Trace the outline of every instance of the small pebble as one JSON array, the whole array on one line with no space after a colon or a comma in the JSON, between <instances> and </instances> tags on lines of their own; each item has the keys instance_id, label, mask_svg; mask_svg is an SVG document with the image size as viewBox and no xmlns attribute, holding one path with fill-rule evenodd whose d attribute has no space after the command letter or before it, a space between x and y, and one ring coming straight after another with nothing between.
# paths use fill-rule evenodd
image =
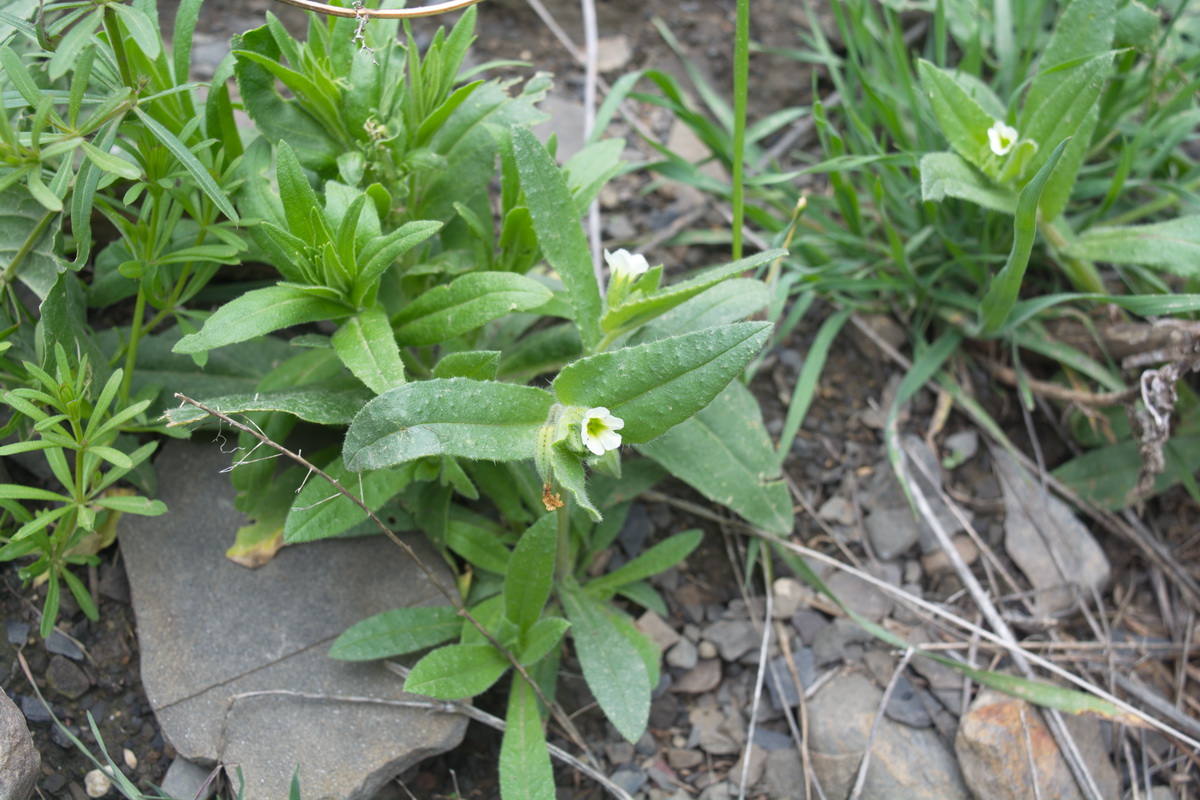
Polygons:
<instances>
[{"instance_id":1,"label":"small pebble","mask_svg":"<svg viewBox=\"0 0 1200 800\"><path fill-rule=\"evenodd\" d=\"M45 643L46 649L51 653L65 656L73 660L80 661L84 659L84 654L77 644L58 630L53 630L50 635L46 638Z\"/></svg>"},{"instance_id":2,"label":"small pebble","mask_svg":"<svg viewBox=\"0 0 1200 800\"><path fill-rule=\"evenodd\" d=\"M774 583L773 608L772 618L777 619L786 619L792 617L803 606L806 593L804 586L794 578L785 577L777 579Z\"/></svg>"},{"instance_id":3,"label":"small pebble","mask_svg":"<svg viewBox=\"0 0 1200 800\"><path fill-rule=\"evenodd\" d=\"M700 642L697 649L698 655L700 659L713 659L717 657L719 652L715 644L705 639Z\"/></svg>"},{"instance_id":4,"label":"small pebble","mask_svg":"<svg viewBox=\"0 0 1200 800\"><path fill-rule=\"evenodd\" d=\"M88 797L95 798L101 798L106 796L110 791L112 787L112 783L108 774L104 770L98 769L93 769L85 775L85 786Z\"/></svg>"},{"instance_id":5,"label":"small pebble","mask_svg":"<svg viewBox=\"0 0 1200 800\"><path fill-rule=\"evenodd\" d=\"M136 770L138 766L138 760L135 754L129 748L123 748L123 761L130 770Z\"/></svg>"},{"instance_id":6,"label":"small pebble","mask_svg":"<svg viewBox=\"0 0 1200 800\"><path fill-rule=\"evenodd\" d=\"M685 670L693 669L698 660L698 647L687 639L681 639L671 649L667 651L665 659L669 666Z\"/></svg>"},{"instance_id":7,"label":"small pebble","mask_svg":"<svg viewBox=\"0 0 1200 800\"><path fill-rule=\"evenodd\" d=\"M30 624L13 620L8 620L6 626L7 640L9 644L20 646L24 644L28 637L30 629Z\"/></svg>"}]
</instances>

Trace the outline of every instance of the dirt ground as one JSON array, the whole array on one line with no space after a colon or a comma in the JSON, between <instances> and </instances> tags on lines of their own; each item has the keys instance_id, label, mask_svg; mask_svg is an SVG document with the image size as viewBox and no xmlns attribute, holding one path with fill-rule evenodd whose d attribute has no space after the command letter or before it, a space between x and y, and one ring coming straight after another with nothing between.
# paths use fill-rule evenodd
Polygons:
<instances>
[{"instance_id":1,"label":"dirt ground","mask_svg":"<svg viewBox=\"0 0 1200 800\"><path fill-rule=\"evenodd\" d=\"M43 797L82 797L82 775L93 767L39 711L17 658L18 647L57 715L89 746L96 747L86 719L91 711L110 755L144 788L159 783L174 754L159 732L139 683L137 639L118 549L103 553L103 564L89 576L101 604L101 622L92 623L64 600L63 627L80 649L55 644L55 653L35 635L40 592L19 586L12 564L0 567L0 619L6 622L7 637L0 644L0 681L14 693L29 719L47 776L40 787ZM835 346L821 382L820 395L784 468L816 508L867 477L879 457L880 433L872 422L898 369L883 359L870 360L851 335L842 335ZM621 70L651 68L684 75L678 58L654 27L653 19L661 19L720 91L731 87L734 2L600 0L597 7L600 36L625 35L632 53ZM476 60L523 58L556 74L561 97L582 100L583 70L525 0L486 0L480 7ZM418 766L388 796L495 798L499 736L473 724L463 747ZM725 605L739 597L740 542L707 520L695 519L670 506L647 504L651 515L674 514L675 521L664 527L703 527L708 535L704 547L690 559L681 580L703 589L703 603ZM779 431L799 362L807 352L820 321L819 307L768 359L753 388L764 407L769 431ZM776 109L808 102L812 77L794 62L757 55L752 66L751 116L758 119ZM268 7L295 30L302 30L304 15L291 7L265 1L206 0L197 41L215 42L259 23ZM807 24L802 4L789 0L756 0L753 7L753 40L773 48L798 46L797 30ZM1194 532L1195 508L1177 491L1151 506L1151 524L1182 557L1200 550ZM1154 603L1140 594L1147 581L1142 563L1118 542L1105 541L1114 566L1114 585L1131 587L1123 596L1133 616L1154 628ZM634 216L630 228L644 239L660 227L653 215L674 199L660 193L637 199L620 210ZM547 0L548 11L577 42L583 42L579 4L564 0ZM818 521L801 513L796 535L810 545L833 553L841 546ZM995 395L983 399L1019 442L1027 438L1018 411L1008 397ZM985 461L957 477L963 496L987 497L993 480ZM599 798L601 790L564 770L560 797ZM914 402L909 417L921 434L934 410L934 396L923 392ZM925 587L927 599L951 598L963 589L953 577ZM608 734L595 712L581 717L582 728L600 747ZM725 224L714 209L700 209L694 226ZM995 502L977 507L983 529L998 518ZM499 698L483 697L480 705L494 713L503 709ZM645 182L633 177L627 196L632 198ZM420 20L417 31L430 30L437 22ZM700 501L685 488L674 487L681 496ZM583 695L569 709L586 705ZM658 255L682 255L677 248ZM951 428L965 424L952 416Z\"/></svg>"}]
</instances>

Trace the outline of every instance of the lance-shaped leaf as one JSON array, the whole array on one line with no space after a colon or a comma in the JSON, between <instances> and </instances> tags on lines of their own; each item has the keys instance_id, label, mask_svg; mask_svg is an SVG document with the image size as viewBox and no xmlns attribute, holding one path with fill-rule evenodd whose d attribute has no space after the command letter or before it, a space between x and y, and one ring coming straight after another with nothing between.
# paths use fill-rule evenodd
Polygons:
<instances>
[{"instance_id":1,"label":"lance-shaped leaf","mask_svg":"<svg viewBox=\"0 0 1200 800\"><path fill-rule=\"evenodd\" d=\"M642 297L624 303L607 311L601 321L601 329L606 334L633 329L661 315L710 288L745 271L751 270L787 254L786 250L771 250L748 257L729 264L711 269L693 278L671 286L648 297Z\"/></svg>"},{"instance_id":2,"label":"lance-shaped leaf","mask_svg":"<svg viewBox=\"0 0 1200 800\"><path fill-rule=\"evenodd\" d=\"M266 392L248 392L203 399L204 405L226 414L266 411L278 411L290 414L311 423L327 425L346 425L352 421L355 414L371 397L369 392L357 384L347 385L347 383L304 387ZM203 419L209 414L193 405L186 405L166 411L165 416L170 426L186 425Z\"/></svg>"},{"instance_id":3,"label":"lance-shaped leaf","mask_svg":"<svg viewBox=\"0 0 1200 800\"><path fill-rule=\"evenodd\" d=\"M565 590L560 594L572 629L576 651L587 683L604 713L622 735L631 742L637 742L646 728L651 700L649 674L636 648L620 632L601 603L580 591Z\"/></svg>"},{"instance_id":4,"label":"lance-shaped leaf","mask_svg":"<svg viewBox=\"0 0 1200 800\"><path fill-rule=\"evenodd\" d=\"M1010 189L998 186L956 153L939 152L922 155L920 163L922 201L939 202L950 197L969 201L988 209L1010 214L1015 212L1018 196Z\"/></svg>"},{"instance_id":5,"label":"lance-shaped leaf","mask_svg":"<svg viewBox=\"0 0 1200 800\"><path fill-rule=\"evenodd\" d=\"M600 340L599 321L602 305L590 252L571 193L561 172L541 142L527 128L515 126L512 130L512 146L526 200L540 247L550 265L561 277L575 311L575 320L585 346L593 349Z\"/></svg>"},{"instance_id":6,"label":"lance-shaped leaf","mask_svg":"<svg viewBox=\"0 0 1200 800\"><path fill-rule=\"evenodd\" d=\"M202 352L226 345L244 341L290 326L321 320L340 319L351 315L351 309L342 303L319 297L294 286L273 286L250 291L223 306L209 318L199 332L184 337L173 347L173 352L186 354Z\"/></svg>"},{"instance_id":7,"label":"lance-shaped leaf","mask_svg":"<svg viewBox=\"0 0 1200 800\"><path fill-rule=\"evenodd\" d=\"M458 636L462 629L463 623L456 610L448 606L397 608L368 618L350 627L336 639L329 652L331 658L351 661L387 658L406 654L434 646Z\"/></svg>"},{"instance_id":8,"label":"lance-shaped leaf","mask_svg":"<svg viewBox=\"0 0 1200 800\"><path fill-rule=\"evenodd\" d=\"M696 413L718 395L764 345L772 325L765 322L746 322L670 338L581 359L564 368L554 382L554 391L561 402L567 405L587 407L605 407L626 423L620 434L626 443L641 443L651 440Z\"/></svg>"},{"instance_id":9,"label":"lance-shaped leaf","mask_svg":"<svg viewBox=\"0 0 1200 800\"><path fill-rule=\"evenodd\" d=\"M1064 249L1064 253L1078 258L1115 263L1143 264L1188 277L1200 275L1200 215L1188 215L1164 222L1131 226L1098 227L1088 230Z\"/></svg>"},{"instance_id":10,"label":"lance-shaped leaf","mask_svg":"<svg viewBox=\"0 0 1200 800\"><path fill-rule=\"evenodd\" d=\"M713 501L724 504L752 523L774 534L787 535L793 527L791 496L783 482L773 448L765 430L759 406L750 391L739 382L733 382L707 407L663 436L638 448Z\"/></svg>"},{"instance_id":11,"label":"lance-shaped leaf","mask_svg":"<svg viewBox=\"0 0 1200 800\"><path fill-rule=\"evenodd\" d=\"M554 398L540 388L456 378L414 382L388 391L369 402L353 421L347 433L343 453L346 464L353 470L376 469L431 455L443 455L501 461L526 459L533 456L538 430L546 421Z\"/></svg>"},{"instance_id":12,"label":"lance-shaped leaf","mask_svg":"<svg viewBox=\"0 0 1200 800\"><path fill-rule=\"evenodd\" d=\"M366 519L367 515L358 505L340 494L330 494L334 491L322 480L309 480L297 491L285 521L283 533L285 542L294 543L315 541L339 535ZM376 511L411 483L415 464L394 470L376 470L360 476L346 469L340 457L324 468L325 472L344 487L354 491L369 509Z\"/></svg>"},{"instance_id":13,"label":"lance-shaped leaf","mask_svg":"<svg viewBox=\"0 0 1200 800\"><path fill-rule=\"evenodd\" d=\"M506 719L506 728L502 742L499 763L499 773L502 796L508 800L553 800L555 793L554 777L539 709L539 702L530 685L519 675L514 675Z\"/></svg>"},{"instance_id":14,"label":"lance-shaped leaf","mask_svg":"<svg viewBox=\"0 0 1200 800\"><path fill-rule=\"evenodd\" d=\"M975 99L971 97L953 77L929 62L919 58L918 67L922 85L928 94L938 124L953 149L961 156L983 170L991 155L987 132L994 120Z\"/></svg>"},{"instance_id":15,"label":"lance-shaped leaf","mask_svg":"<svg viewBox=\"0 0 1200 800\"><path fill-rule=\"evenodd\" d=\"M415 664L405 682L405 690L411 692L441 699L454 700L472 697L485 691L500 678L511 663L490 644L456 644L441 647L429 653Z\"/></svg>"},{"instance_id":16,"label":"lance-shaped leaf","mask_svg":"<svg viewBox=\"0 0 1200 800\"><path fill-rule=\"evenodd\" d=\"M391 326L383 309L377 305L360 313L345 322L332 337L332 344L337 355L350 371L374 392L380 394L405 382L403 366Z\"/></svg>"},{"instance_id":17,"label":"lance-shaped leaf","mask_svg":"<svg viewBox=\"0 0 1200 800\"><path fill-rule=\"evenodd\" d=\"M543 516L525 531L510 557L503 591L506 617L522 631L529 630L539 618L553 588L554 562L556 547L556 515L548 514Z\"/></svg>"},{"instance_id":18,"label":"lance-shaped leaf","mask_svg":"<svg viewBox=\"0 0 1200 800\"><path fill-rule=\"evenodd\" d=\"M766 307L771 299L771 292L762 281L735 278L713 287L666 313L638 331L633 335L634 343L646 342L672 335L684 334L737 322Z\"/></svg>"},{"instance_id":19,"label":"lance-shaped leaf","mask_svg":"<svg viewBox=\"0 0 1200 800\"><path fill-rule=\"evenodd\" d=\"M408 345L420 346L441 343L515 311L526 311L542 305L552 299L553 293L538 281L517 274L494 272L476 272L458 277L449 284L437 287L424 293L402 310L393 320L399 340Z\"/></svg>"}]
</instances>

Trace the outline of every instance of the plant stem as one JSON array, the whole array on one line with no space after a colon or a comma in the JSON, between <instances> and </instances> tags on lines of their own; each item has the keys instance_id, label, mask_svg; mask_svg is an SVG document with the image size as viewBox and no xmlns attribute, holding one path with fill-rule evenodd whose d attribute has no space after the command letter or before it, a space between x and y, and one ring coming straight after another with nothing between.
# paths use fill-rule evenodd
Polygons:
<instances>
[{"instance_id":1,"label":"plant stem","mask_svg":"<svg viewBox=\"0 0 1200 800\"><path fill-rule=\"evenodd\" d=\"M111 3L105 5L103 20L103 25L123 82L136 93L138 88L127 59L117 23L117 14Z\"/></svg>"},{"instance_id":2,"label":"plant stem","mask_svg":"<svg viewBox=\"0 0 1200 800\"><path fill-rule=\"evenodd\" d=\"M120 389L120 396L124 404L128 404L132 378L135 367L139 342L142 335L142 330L145 307L145 287L143 281L139 280L138 291L136 298L134 314L131 326L129 344L126 352L124 372Z\"/></svg>"},{"instance_id":3,"label":"plant stem","mask_svg":"<svg viewBox=\"0 0 1200 800\"><path fill-rule=\"evenodd\" d=\"M1040 222L1039 228L1060 263L1064 273L1078 292L1105 294L1106 289L1094 264L1088 261L1066 255L1063 251L1068 244L1061 231L1051 224Z\"/></svg>"},{"instance_id":4,"label":"plant stem","mask_svg":"<svg viewBox=\"0 0 1200 800\"><path fill-rule=\"evenodd\" d=\"M737 0L734 65L734 114L732 180L732 256L735 260L742 257L742 229L744 217L744 152L748 94L749 22L749 0Z\"/></svg>"}]
</instances>

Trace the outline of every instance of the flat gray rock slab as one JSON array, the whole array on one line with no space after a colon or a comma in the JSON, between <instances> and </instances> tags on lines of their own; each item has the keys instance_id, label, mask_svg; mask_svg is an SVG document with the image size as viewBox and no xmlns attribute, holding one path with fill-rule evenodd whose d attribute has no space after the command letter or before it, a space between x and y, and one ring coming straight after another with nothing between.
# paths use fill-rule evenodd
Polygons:
<instances>
[{"instance_id":1,"label":"flat gray rock slab","mask_svg":"<svg viewBox=\"0 0 1200 800\"><path fill-rule=\"evenodd\" d=\"M370 798L383 784L419 760L456 747L467 724L461 717L339 698L422 699L402 692L400 680L379 662L338 662L325 655L334 639L352 623L396 607L435 605L445 602L433 585L397 546L382 536L333 540L285 548L265 566L250 571L223 556L246 517L235 509L228 475L220 473L231 461L215 444L172 441L156 462L160 493L170 512L159 518L124 517L121 538L138 626L143 684L165 735L182 757L203 764L240 764L246 784L246 797L285 798L297 765L305 800ZM418 535L408 540L426 563L438 569L449 586L454 582L440 559Z\"/></svg>"}]
</instances>

